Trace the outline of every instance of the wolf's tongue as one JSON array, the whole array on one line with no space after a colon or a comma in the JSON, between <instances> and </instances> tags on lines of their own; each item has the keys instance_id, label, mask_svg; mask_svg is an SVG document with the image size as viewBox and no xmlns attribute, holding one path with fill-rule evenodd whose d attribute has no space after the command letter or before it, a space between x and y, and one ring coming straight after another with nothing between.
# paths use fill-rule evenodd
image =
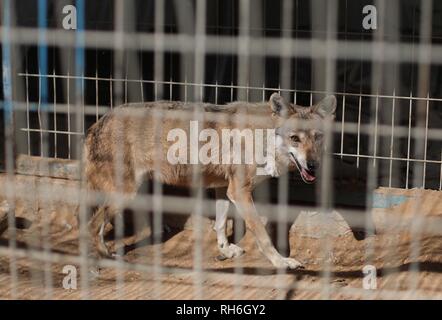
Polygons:
<instances>
[{"instance_id":1,"label":"wolf's tongue","mask_svg":"<svg viewBox=\"0 0 442 320\"><path fill-rule=\"evenodd\" d=\"M316 178L316 177L309 174L308 171L303 168L301 172L302 175L304 179L310 182L313 182Z\"/></svg>"}]
</instances>

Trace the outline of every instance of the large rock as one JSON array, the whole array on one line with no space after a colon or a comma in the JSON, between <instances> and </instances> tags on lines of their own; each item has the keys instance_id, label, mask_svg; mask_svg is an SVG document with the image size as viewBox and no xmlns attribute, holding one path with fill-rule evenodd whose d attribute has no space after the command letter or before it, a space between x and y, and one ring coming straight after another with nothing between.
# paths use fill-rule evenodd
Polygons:
<instances>
[{"instance_id":1,"label":"large rock","mask_svg":"<svg viewBox=\"0 0 442 320\"><path fill-rule=\"evenodd\" d=\"M6 200L5 200L0 203L0 236L7 230L8 224L8 216L9 206Z\"/></svg>"},{"instance_id":2,"label":"large rock","mask_svg":"<svg viewBox=\"0 0 442 320\"><path fill-rule=\"evenodd\" d=\"M346 235L351 232L351 228L341 215L336 210L328 214L315 211L301 211L298 217L292 227L292 232L295 232L301 236L319 239L325 236L337 237Z\"/></svg>"}]
</instances>

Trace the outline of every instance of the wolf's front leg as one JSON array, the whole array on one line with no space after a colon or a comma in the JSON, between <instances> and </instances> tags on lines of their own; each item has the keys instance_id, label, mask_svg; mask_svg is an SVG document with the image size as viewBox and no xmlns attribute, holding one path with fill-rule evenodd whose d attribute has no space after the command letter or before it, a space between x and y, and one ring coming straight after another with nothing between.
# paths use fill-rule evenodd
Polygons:
<instances>
[{"instance_id":1,"label":"wolf's front leg","mask_svg":"<svg viewBox=\"0 0 442 320\"><path fill-rule=\"evenodd\" d=\"M215 223L214 228L217 234L217 240L218 248L221 254L226 258L232 258L240 256L244 253L244 250L240 247L234 244L230 244L228 241L226 231L227 221L230 202L227 197L225 188L216 189L216 219Z\"/></svg>"},{"instance_id":2,"label":"wolf's front leg","mask_svg":"<svg viewBox=\"0 0 442 320\"><path fill-rule=\"evenodd\" d=\"M271 262L276 268L283 268L296 269L303 266L300 262L295 259L283 257L279 254L273 245L269 236L266 230L263 222L257 212L252 199L252 190L248 187L243 185L241 182L234 178L232 178L229 184L227 195L234 204L239 212L243 217L246 223L246 227L252 232L256 239L257 244L260 250Z\"/></svg>"}]
</instances>

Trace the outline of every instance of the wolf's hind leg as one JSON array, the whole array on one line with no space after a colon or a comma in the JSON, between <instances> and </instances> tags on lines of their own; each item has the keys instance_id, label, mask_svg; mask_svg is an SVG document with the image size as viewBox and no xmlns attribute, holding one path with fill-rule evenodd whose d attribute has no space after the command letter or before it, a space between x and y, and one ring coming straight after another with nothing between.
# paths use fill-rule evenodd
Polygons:
<instances>
[{"instance_id":1,"label":"wolf's hind leg","mask_svg":"<svg viewBox=\"0 0 442 320\"><path fill-rule=\"evenodd\" d=\"M104 230L106 225L108 221L108 211L107 213L108 208L104 205L101 205L93 215L91 219L88 224L89 231L91 235L92 241L94 247L98 252L101 257L110 257L111 255L110 251L104 240Z\"/></svg>"},{"instance_id":2,"label":"wolf's hind leg","mask_svg":"<svg viewBox=\"0 0 442 320\"><path fill-rule=\"evenodd\" d=\"M226 258L232 258L240 256L244 253L244 250L240 247L234 244L229 243L227 237L226 232L227 220L230 203L226 195L226 188L216 189L216 219L215 223L214 228L217 234L217 240L218 248L221 254Z\"/></svg>"},{"instance_id":3,"label":"wolf's hind leg","mask_svg":"<svg viewBox=\"0 0 442 320\"><path fill-rule=\"evenodd\" d=\"M107 246L104 238L105 234L105 229L106 225L109 221L108 220L108 216L106 215L105 214L103 222L101 224L99 231L99 240L97 244L98 249L104 254L106 254L106 256L110 256L111 254L109 247Z\"/></svg>"}]
</instances>

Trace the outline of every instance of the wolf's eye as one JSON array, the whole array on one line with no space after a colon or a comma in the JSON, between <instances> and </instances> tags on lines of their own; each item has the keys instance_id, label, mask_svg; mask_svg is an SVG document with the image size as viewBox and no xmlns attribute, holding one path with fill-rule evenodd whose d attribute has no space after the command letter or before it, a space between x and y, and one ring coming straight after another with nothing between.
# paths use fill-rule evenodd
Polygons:
<instances>
[{"instance_id":1,"label":"wolf's eye","mask_svg":"<svg viewBox=\"0 0 442 320\"><path fill-rule=\"evenodd\" d=\"M293 135L289 138L293 141L291 142L299 143L300 141L299 137L297 135Z\"/></svg>"}]
</instances>

